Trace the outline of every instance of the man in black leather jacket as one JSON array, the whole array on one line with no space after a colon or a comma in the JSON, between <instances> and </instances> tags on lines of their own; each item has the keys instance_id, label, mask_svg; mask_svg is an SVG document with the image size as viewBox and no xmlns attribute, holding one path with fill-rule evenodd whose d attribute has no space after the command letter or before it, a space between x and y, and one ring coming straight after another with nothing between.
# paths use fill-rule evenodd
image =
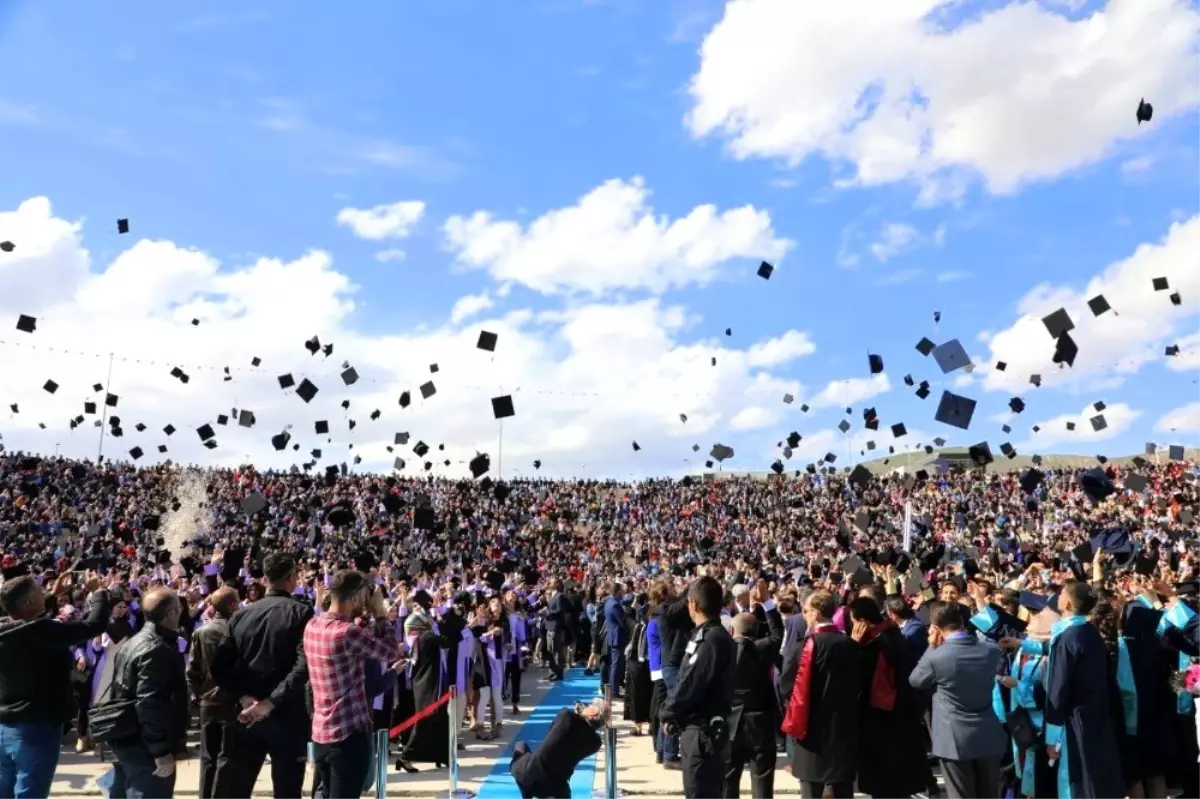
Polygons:
<instances>
[{"instance_id":1,"label":"man in black leather jacket","mask_svg":"<svg viewBox=\"0 0 1200 799\"><path fill-rule=\"evenodd\" d=\"M189 717L188 693L183 659L179 645L178 629L182 608L179 598L169 589L156 589L146 595L141 605L146 623L143 629L117 650L114 662L112 696L114 700L135 699L140 735L110 743L116 759L111 797L172 797L174 791L176 772L174 753L186 735Z\"/></svg>"}]
</instances>

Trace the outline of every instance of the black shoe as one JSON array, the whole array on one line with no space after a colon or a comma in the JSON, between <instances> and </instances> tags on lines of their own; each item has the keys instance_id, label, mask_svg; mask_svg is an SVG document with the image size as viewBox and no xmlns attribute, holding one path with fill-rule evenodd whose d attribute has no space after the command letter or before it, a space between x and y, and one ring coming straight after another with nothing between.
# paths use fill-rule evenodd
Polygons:
<instances>
[{"instance_id":1,"label":"black shoe","mask_svg":"<svg viewBox=\"0 0 1200 799\"><path fill-rule=\"evenodd\" d=\"M679 771L683 768L680 761L677 757L676 759L665 759L662 764L665 769L675 771Z\"/></svg>"},{"instance_id":2,"label":"black shoe","mask_svg":"<svg viewBox=\"0 0 1200 799\"><path fill-rule=\"evenodd\" d=\"M418 768L402 758L397 758L394 765L396 771L404 771L408 773L418 773Z\"/></svg>"}]
</instances>

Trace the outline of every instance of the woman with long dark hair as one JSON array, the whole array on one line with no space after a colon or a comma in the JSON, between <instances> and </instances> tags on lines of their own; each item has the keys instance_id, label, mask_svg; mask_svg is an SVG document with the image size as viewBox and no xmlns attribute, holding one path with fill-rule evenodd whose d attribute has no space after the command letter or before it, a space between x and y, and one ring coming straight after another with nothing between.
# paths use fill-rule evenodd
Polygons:
<instances>
[{"instance_id":1,"label":"woman with long dark hair","mask_svg":"<svg viewBox=\"0 0 1200 799\"><path fill-rule=\"evenodd\" d=\"M633 723L633 736L643 735L643 726L651 720L650 712L652 688L650 673L648 643L647 638L646 595L639 595L635 603L635 614L631 622L630 642L627 648L626 665L626 699L624 705L624 718Z\"/></svg>"}]
</instances>

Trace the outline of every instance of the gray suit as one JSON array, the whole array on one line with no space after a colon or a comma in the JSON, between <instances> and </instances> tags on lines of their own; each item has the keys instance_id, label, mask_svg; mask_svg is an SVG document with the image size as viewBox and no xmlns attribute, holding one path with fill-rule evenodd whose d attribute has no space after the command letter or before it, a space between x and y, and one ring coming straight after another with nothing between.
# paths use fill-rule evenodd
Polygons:
<instances>
[{"instance_id":1,"label":"gray suit","mask_svg":"<svg viewBox=\"0 0 1200 799\"><path fill-rule=\"evenodd\" d=\"M942 761L949 796L999 797L999 763L1007 743L1007 736L992 707L992 696L1002 658L1001 651L970 636L956 637L936 648L928 649L911 673L910 682L915 689L933 692L931 721L932 753Z\"/></svg>"}]
</instances>

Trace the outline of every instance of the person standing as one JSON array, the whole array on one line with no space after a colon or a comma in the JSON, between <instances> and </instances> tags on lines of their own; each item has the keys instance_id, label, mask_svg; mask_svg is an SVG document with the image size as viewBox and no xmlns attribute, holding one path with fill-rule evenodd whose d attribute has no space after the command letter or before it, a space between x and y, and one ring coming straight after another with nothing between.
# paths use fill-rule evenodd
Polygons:
<instances>
[{"instance_id":1,"label":"person standing","mask_svg":"<svg viewBox=\"0 0 1200 799\"><path fill-rule=\"evenodd\" d=\"M761 624L753 612L741 612L732 619L733 636L736 647L735 668L736 672L730 724L731 756L725 776L725 799L738 799L741 776L746 764L750 766L752 796L756 799L770 799L773 795L775 769L778 755L775 740L775 732L779 725L779 713L772 673L783 637L783 623L777 610L765 611L768 635L755 639L754 634Z\"/></svg>"},{"instance_id":2,"label":"person standing","mask_svg":"<svg viewBox=\"0 0 1200 799\"><path fill-rule=\"evenodd\" d=\"M505 680L509 688L509 699L511 703L511 712L514 717L520 713L519 701L521 692L522 651L527 642L526 619L517 606L515 592L509 588L504 597L505 619L510 631L510 644L505 656Z\"/></svg>"},{"instance_id":3,"label":"person standing","mask_svg":"<svg viewBox=\"0 0 1200 799\"><path fill-rule=\"evenodd\" d=\"M625 666L625 648L629 641L629 629L626 622L623 600L624 588L620 583L614 583L611 588L611 593L604 605L604 619L608 652L608 671L606 677L611 699L615 701L620 693L620 687Z\"/></svg>"},{"instance_id":4,"label":"person standing","mask_svg":"<svg viewBox=\"0 0 1200 799\"><path fill-rule=\"evenodd\" d=\"M218 765L213 795L221 799L250 796L266 758L270 757L273 792L276 799L302 795L310 726L304 687L309 677L303 647L304 630L314 612L311 606L294 598L297 581L296 565L292 555L278 551L264 557L263 573L270 586L263 598L237 611L229 620L229 632L216 652L210 672L220 690L237 699L242 709L239 723L227 728L227 757Z\"/></svg>"},{"instance_id":5,"label":"person standing","mask_svg":"<svg viewBox=\"0 0 1200 799\"><path fill-rule=\"evenodd\" d=\"M566 600L561 593L561 581L555 577L550 584L550 594L547 602L544 620L546 655L547 665L551 672L550 681L557 681L563 678L564 670L570 663L564 663L564 653L566 632L565 605Z\"/></svg>"},{"instance_id":6,"label":"person standing","mask_svg":"<svg viewBox=\"0 0 1200 799\"><path fill-rule=\"evenodd\" d=\"M87 576L85 586L89 593L87 613L81 622L60 622L45 616L46 596L42 587L29 575L7 579L0 590L0 603L6 616L0 620L0 797L48 797L59 758L63 727L75 714L71 672L76 668L72 648L79 647L102 634L109 620L110 600L96 575ZM66 572L53 582L50 592L56 596L68 592L71 573Z\"/></svg>"},{"instance_id":7,"label":"person standing","mask_svg":"<svg viewBox=\"0 0 1200 799\"><path fill-rule=\"evenodd\" d=\"M238 609L238 593L231 587L223 586L208 597L208 603L213 610L213 617L192 634L191 656L186 672L190 695L199 707L200 725L200 799L213 799L218 764L226 757L225 742L228 727L235 723L239 708L236 698L222 692L212 677L212 664L217 650L228 633L229 619Z\"/></svg>"},{"instance_id":8,"label":"person standing","mask_svg":"<svg viewBox=\"0 0 1200 799\"><path fill-rule=\"evenodd\" d=\"M662 705L670 701L677 689L680 670L691 633L695 624L689 612L689 604L686 596L674 597L671 583L664 582L664 599L658 608L658 631L662 646L662 677L665 693ZM673 770L681 769L678 733L673 733L660 724L661 745L660 750L664 767Z\"/></svg>"},{"instance_id":9,"label":"person standing","mask_svg":"<svg viewBox=\"0 0 1200 799\"><path fill-rule=\"evenodd\" d=\"M364 664L368 659L391 665L401 659L402 647L388 621L383 591L372 584L367 576L357 571L342 571L335 575L329 588L331 599L330 610L310 623L304 632L304 647L313 696L312 735L315 768L326 799L356 799L362 794L371 766L372 740L372 715L366 692Z\"/></svg>"},{"instance_id":10,"label":"person standing","mask_svg":"<svg viewBox=\"0 0 1200 799\"><path fill-rule=\"evenodd\" d=\"M696 627L685 649L685 657L674 694L668 698L661 711L662 722L668 734L678 733L684 796L690 798L722 795L730 753L728 728L734 694L736 646L720 620L723 597L721 585L712 577L702 576L693 581L687 592L688 613Z\"/></svg>"},{"instance_id":11,"label":"person standing","mask_svg":"<svg viewBox=\"0 0 1200 799\"><path fill-rule=\"evenodd\" d=\"M183 658L180 653L178 631L182 610L180 599L170 589L158 588L143 596L141 608L145 623L142 629L114 653L112 696L113 701L134 700L139 731L136 736L109 741L115 759L113 784L109 799L162 799L173 796L176 779L175 753L186 738L189 719L189 703Z\"/></svg>"},{"instance_id":12,"label":"person standing","mask_svg":"<svg viewBox=\"0 0 1200 799\"><path fill-rule=\"evenodd\" d=\"M914 668L909 678L910 685L919 691L933 692L931 719L932 754L940 760L948 797L952 799L966 798L993 799L1000 796L1000 762L1007 744L1007 736L993 708L993 694L1003 659L1001 650L977 639L967 628L967 611L957 601L938 606L932 614L928 649Z\"/></svg>"},{"instance_id":13,"label":"person standing","mask_svg":"<svg viewBox=\"0 0 1200 799\"><path fill-rule=\"evenodd\" d=\"M814 591L804 602L803 613L809 634L795 652L794 658L784 663L780 681L781 688L788 687L788 700L781 729L791 739L792 773L801 784L802 795L807 799L848 799L852 797L858 765L859 697L861 686L861 655L857 643L838 630L832 619L838 608L830 592Z\"/></svg>"}]
</instances>

